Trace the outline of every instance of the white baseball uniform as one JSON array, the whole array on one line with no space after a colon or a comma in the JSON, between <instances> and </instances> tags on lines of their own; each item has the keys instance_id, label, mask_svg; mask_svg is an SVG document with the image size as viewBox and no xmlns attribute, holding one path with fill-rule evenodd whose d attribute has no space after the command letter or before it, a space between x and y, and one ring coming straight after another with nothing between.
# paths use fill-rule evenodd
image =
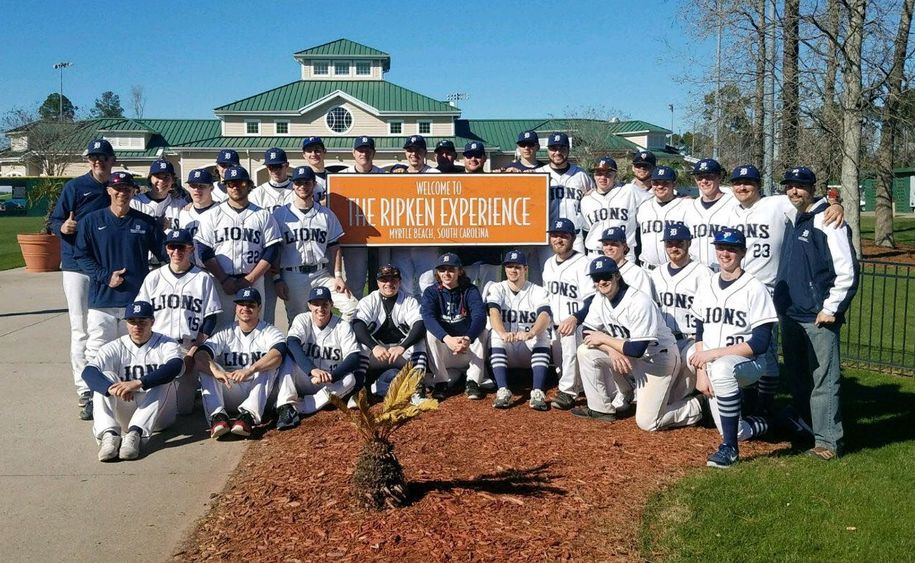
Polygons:
<instances>
[{"instance_id":1,"label":"white baseball uniform","mask_svg":"<svg viewBox=\"0 0 915 563\"><path fill-rule=\"evenodd\" d=\"M148 438L152 432L164 429L174 422L176 415L176 391L174 380L145 390L141 388L134 392L133 401L124 401L112 395L106 395L97 392L93 394L94 406L93 433L98 441L106 431L120 435L125 433L132 427L140 427L143 438ZM87 364L96 368L113 384L118 382L136 380L148 375L171 360L184 357L176 341L162 334L153 332L151 338L141 346L137 346L126 334L102 346L95 357Z\"/></svg>"},{"instance_id":2,"label":"white baseball uniform","mask_svg":"<svg viewBox=\"0 0 915 563\"><path fill-rule=\"evenodd\" d=\"M218 181L213 183L212 196L213 201L218 203L222 203L228 199L228 195L222 182Z\"/></svg>"},{"instance_id":3,"label":"white baseball uniform","mask_svg":"<svg viewBox=\"0 0 915 563\"><path fill-rule=\"evenodd\" d=\"M796 215L796 210L785 195L776 195L762 198L748 208L738 203L730 208L730 215L727 221L728 225L744 233L746 240L746 254L741 263L742 268L768 287L771 293L774 289L780 261L782 247L788 227Z\"/></svg>"},{"instance_id":4,"label":"white baseball uniform","mask_svg":"<svg viewBox=\"0 0 915 563\"><path fill-rule=\"evenodd\" d=\"M649 186L647 189L637 184L633 181L632 181L622 186L631 189L637 200L637 206L644 202L653 198L654 196L653 190Z\"/></svg>"},{"instance_id":5,"label":"white baseball uniform","mask_svg":"<svg viewBox=\"0 0 915 563\"><path fill-rule=\"evenodd\" d=\"M256 424L259 424L278 373L278 367L274 369L256 372L247 380L227 386L212 376L204 375L200 378L204 411L209 422L215 414L226 414L244 411L252 416ZM245 368L255 363L278 345L286 343L283 334L275 327L261 320L253 330L245 334L236 322L229 327L218 331L201 346L200 350L206 351L224 371L233 371Z\"/></svg>"},{"instance_id":6,"label":"white baseball uniform","mask_svg":"<svg viewBox=\"0 0 915 563\"><path fill-rule=\"evenodd\" d=\"M393 322L405 336L409 333L410 327L422 319L419 301L414 297L405 293L401 288L393 305L390 316ZM386 321L388 316L382 303L381 291L375 290L359 301L355 314L355 318L364 322L368 328L369 332L373 335ZM417 344L405 350L404 359L408 360L416 353L423 353L423 365L425 365L425 339L421 339ZM370 356L370 360L374 362L374 358ZM377 366L369 365L373 369ZM416 366L415 357L413 361Z\"/></svg>"},{"instance_id":7,"label":"white baseball uniform","mask_svg":"<svg viewBox=\"0 0 915 563\"><path fill-rule=\"evenodd\" d=\"M290 203L294 197L293 186L291 179L287 179L286 181L278 184L268 181L261 184L251 191L249 198L250 202L272 213L278 208Z\"/></svg>"},{"instance_id":8,"label":"white baseball uniform","mask_svg":"<svg viewBox=\"0 0 915 563\"><path fill-rule=\"evenodd\" d=\"M663 205L655 198L645 201L638 206L636 214L639 229L638 258L643 265L654 268L668 262L664 241L662 240L665 228L673 224L685 224L685 214L691 200L684 198L676 197Z\"/></svg>"},{"instance_id":9,"label":"white baseball uniform","mask_svg":"<svg viewBox=\"0 0 915 563\"><path fill-rule=\"evenodd\" d=\"M586 299L594 293L594 283L588 274L590 261L586 256L577 252L560 263L554 255L546 261L543 267L543 286L549 296L549 303L554 325L552 335L552 351L553 363L559 371L559 391L575 396L582 390L576 354L582 335L580 325L573 335L562 336L555 330L559 323L580 311Z\"/></svg>"},{"instance_id":10,"label":"white baseball uniform","mask_svg":"<svg viewBox=\"0 0 915 563\"><path fill-rule=\"evenodd\" d=\"M164 230L167 232L177 228L178 217L181 211L189 202L187 199L178 197L169 192L164 199L158 200L154 200L149 197L148 192L138 194L131 200L130 207L157 219L165 218L166 224Z\"/></svg>"},{"instance_id":11,"label":"white baseball uniform","mask_svg":"<svg viewBox=\"0 0 915 563\"><path fill-rule=\"evenodd\" d=\"M331 372L350 355L360 353L360 348L349 323L334 315L326 326L322 329L316 326L309 311L296 316L290 327L288 336L298 338L302 345L305 355L312 363L312 367ZM330 393L342 398L353 391L357 380L355 372L345 374L335 382L316 384L312 382L310 373L306 374L296 362L288 357L282 366L277 401L277 407L287 404L294 404L299 413L310 414L318 411L328 403Z\"/></svg>"},{"instance_id":12,"label":"white baseball uniform","mask_svg":"<svg viewBox=\"0 0 915 563\"><path fill-rule=\"evenodd\" d=\"M550 313L550 296L544 288L527 281L518 292L513 291L507 280L489 286L485 300L488 308L495 306L499 309L505 330L511 333L531 331L539 314L543 312ZM550 360L550 340L548 330L526 341L505 343L496 331L490 333L490 349L500 348L505 351L505 356L491 354L492 366L524 368L540 366L547 368Z\"/></svg>"},{"instance_id":13,"label":"white baseball uniform","mask_svg":"<svg viewBox=\"0 0 915 563\"><path fill-rule=\"evenodd\" d=\"M690 257L708 266L714 271L719 270L713 242L716 233L725 227L730 227L731 209L738 202L730 192L724 192L722 196L713 202L704 202L700 196L690 202L687 206L684 218L685 223L690 229L693 236L690 249Z\"/></svg>"},{"instance_id":14,"label":"white baseball uniform","mask_svg":"<svg viewBox=\"0 0 915 563\"><path fill-rule=\"evenodd\" d=\"M588 255L602 254L602 244L600 239L604 230L610 227L622 227L626 234L626 242L630 249L626 258L634 262L637 243L637 232L636 209L640 200L629 186L612 187L607 193L603 194L596 188L583 197L581 204L581 228L585 233L584 246Z\"/></svg>"},{"instance_id":15,"label":"white baseball uniform","mask_svg":"<svg viewBox=\"0 0 915 563\"><path fill-rule=\"evenodd\" d=\"M200 217L205 213L214 209L219 204L214 202L210 206L203 208L197 208L192 205L182 209L178 215L176 229L183 229L189 231L194 238L199 228ZM192 261L196 265L203 268L204 266L195 247L194 255Z\"/></svg>"},{"instance_id":16,"label":"white baseball uniform","mask_svg":"<svg viewBox=\"0 0 915 563\"><path fill-rule=\"evenodd\" d=\"M656 300L656 291L652 280L648 272L644 269L631 262L627 261L618 268L623 280L630 286L644 293L654 300Z\"/></svg>"},{"instance_id":17,"label":"white baseball uniform","mask_svg":"<svg viewBox=\"0 0 915 563\"><path fill-rule=\"evenodd\" d=\"M559 219L563 218L571 220L578 231L574 243L574 250L584 253L584 240L580 232L582 228L581 203L583 197L596 187L590 175L580 167L570 163L568 169L561 173L556 171L548 164L536 169L535 172L550 174L549 201L549 224L553 224ZM552 257L552 249L547 245L537 247L537 255L532 264L537 265L544 263ZM538 272L533 272L530 277L536 281Z\"/></svg>"}]
</instances>

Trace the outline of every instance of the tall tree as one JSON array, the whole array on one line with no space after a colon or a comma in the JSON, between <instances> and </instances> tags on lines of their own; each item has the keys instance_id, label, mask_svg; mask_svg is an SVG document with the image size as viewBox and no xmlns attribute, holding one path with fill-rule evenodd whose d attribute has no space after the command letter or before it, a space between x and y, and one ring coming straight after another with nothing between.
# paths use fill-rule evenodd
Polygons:
<instances>
[{"instance_id":1,"label":"tall tree","mask_svg":"<svg viewBox=\"0 0 915 563\"><path fill-rule=\"evenodd\" d=\"M134 111L134 116L138 119L142 119L146 103L143 86L139 85L133 85L131 88L131 101Z\"/></svg>"},{"instance_id":2,"label":"tall tree","mask_svg":"<svg viewBox=\"0 0 915 563\"><path fill-rule=\"evenodd\" d=\"M797 162L798 156L797 148L799 123L799 85L798 81L799 49L800 0L785 0L784 5L783 30L784 35L783 44L782 84L781 147L780 157L783 167L793 166Z\"/></svg>"},{"instance_id":3,"label":"tall tree","mask_svg":"<svg viewBox=\"0 0 915 563\"><path fill-rule=\"evenodd\" d=\"M767 69L766 58L767 54L766 39L769 23L766 18L766 10L767 0L757 0L751 23L755 29L757 46L755 86L753 105L753 157L752 162L757 166L762 167L765 159L765 86L767 78Z\"/></svg>"},{"instance_id":4,"label":"tall tree","mask_svg":"<svg viewBox=\"0 0 915 563\"><path fill-rule=\"evenodd\" d=\"M845 218L852 231L854 246L860 256L860 211L857 203L859 199L859 167L861 151L862 123L864 108L862 77L862 55L864 30L867 7L867 0L847 0L847 32L842 49L843 55L841 61L843 85L842 102L843 107L842 130L841 190L843 199L851 204L846 206Z\"/></svg>"},{"instance_id":5,"label":"tall tree","mask_svg":"<svg viewBox=\"0 0 915 563\"><path fill-rule=\"evenodd\" d=\"M124 117L124 111L121 105L119 95L115 94L111 91L104 91L95 101L94 107L89 113L94 117Z\"/></svg>"},{"instance_id":6,"label":"tall tree","mask_svg":"<svg viewBox=\"0 0 915 563\"><path fill-rule=\"evenodd\" d=\"M38 110L39 119L46 121L59 121L62 115L62 121L73 122L77 108L72 103L65 95L62 98L63 105L61 110L61 95L58 93L50 93Z\"/></svg>"}]
</instances>

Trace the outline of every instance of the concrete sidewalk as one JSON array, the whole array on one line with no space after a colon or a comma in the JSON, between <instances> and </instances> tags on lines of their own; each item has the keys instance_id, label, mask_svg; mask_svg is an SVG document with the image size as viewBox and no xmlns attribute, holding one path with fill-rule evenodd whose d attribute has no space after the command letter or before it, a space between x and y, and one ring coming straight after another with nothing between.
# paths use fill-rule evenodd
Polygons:
<instances>
[{"instance_id":1,"label":"concrete sidewalk","mask_svg":"<svg viewBox=\"0 0 915 563\"><path fill-rule=\"evenodd\" d=\"M177 425L152 440L141 460L103 464L96 459L97 447L91 433L91 423L79 420L69 361L69 326L59 273L35 274L19 269L0 272L0 415L5 425L0 440L0 561L160 561L167 560L192 523L206 512L211 493L220 491L246 448L243 441L216 443L208 439L205 420L199 409L192 416L179 417Z\"/></svg>"}]
</instances>

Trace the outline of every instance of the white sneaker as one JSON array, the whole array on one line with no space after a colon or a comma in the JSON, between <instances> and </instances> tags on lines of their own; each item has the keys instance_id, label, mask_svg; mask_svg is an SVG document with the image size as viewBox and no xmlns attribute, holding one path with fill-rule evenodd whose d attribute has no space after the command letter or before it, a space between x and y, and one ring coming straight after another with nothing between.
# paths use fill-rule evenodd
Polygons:
<instances>
[{"instance_id":1,"label":"white sneaker","mask_svg":"<svg viewBox=\"0 0 915 563\"><path fill-rule=\"evenodd\" d=\"M102 462L114 460L118 458L120 443L121 445L121 439L120 435L110 432L106 432L102 435L98 452L98 460Z\"/></svg>"},{"instance_id":2,"label":"white sneaker","mask_svg":"<svg viewBox=\"0 0 915 563\"><path fill-rule=\"evenodd\" d=\"M535 410L541 411L545 411L549 408L543 391L539 389L532 389L530 396L529 407Z\"/></svg>"},{"instance_id":3,"label":"white sneaker","mask_svg":"<svg viewBox=\"0 0 915 563\"><path fill-rule=\"evenodd\" d=\"M123 460L133 460L138 458L140 453L141 437L141 433L136 431L130 431L123 436L119 451L119 458Z\"/></svg>"},{"instance_id":4,"label":"white sneaker","mask_svg":"<svg viewBox=\"0 0 915 563\"><path fill-rule=\"evenodd\" d=\"M511 407L512 397L512 393L507 387L503 387L498 389L495 400L492 407L499 409L505 409Z\"/></svg>"},{"instance_id":5,"label":"white sneaker","mask_svg":"<svg viewBox=\"0 0 915 563\"><path fill-rule=\"evenodd\" d=\"M356 394L352 395L351 395L347 403L347 405L348 409L355 410L359 408L358 405L356 398Z\"/></svg>"}]
</instances>

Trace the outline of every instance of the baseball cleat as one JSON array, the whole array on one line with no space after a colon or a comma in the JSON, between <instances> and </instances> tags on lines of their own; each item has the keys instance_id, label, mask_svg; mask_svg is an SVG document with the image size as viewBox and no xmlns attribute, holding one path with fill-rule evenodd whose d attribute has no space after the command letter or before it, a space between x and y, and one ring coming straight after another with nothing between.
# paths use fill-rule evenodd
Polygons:
<instances>
[{"instance_id":1,"label":"baseball cleat","mask_svg":"<svg viewBox=\"0 0 915 563\"><path fill-rule=\"evenodd\" d=\"M242 437L248 437L251 435L254 424L253 418L248 412L241 412L239 416L232 425L231 429L231 433Z\"/></svg>"},{"instance_id":2,"label":"baseball cleat","mask_svg":"<svg viewBox=\"0 0 915 563\"><path fill-rule=\"evenodd\" d=\"M122 437L119 453L119 458L123 460L133 460L138 458L140 453L141 439L141 433L137 431L129 431Z\"/></svg>"},{"instance_id":3,"label":"baseball cleat","mask_svg":"<svg viewBox=\"0 0 915 563\"><path fill-rule=\"evenodd\" d=\"M495 400L492 407L499 409L506 409L510 407L512 402L512 395L511 391L507 388L503 387L498 389Z\"/></svg>"},{"instance_id":4,"label":"baseball cleat","mask_svg":"<svg viewBox=\"0 0 915 563\"><path fill-rule=\"evenodd\" d=\"M480 400L484 398L484 394L477 383L473 381L467 380L465 388L465 396L470 400Z\"/></svg>"},{"instance_id":5,"label":"baseball cleat","mask_svg":"<svg viewBox=\"0 0 915 563\"><path fill-rule=\"evenodd\" d=\"M551 401L551 407L563 410L567 410L572 409L575 405L575 397L572 395L564 392L558 391Z\"/></svg>"},{"instance_id":6,"label":"baseball cleat","mask_svg":"<svg viewBox=\"0 0 915 563\"><path fill-rule=\"evenodd\" d=\"M440 382L436 383L431 394L433 399L440 401L444 401L448 395L448 387L446 382Z\"/></svg>"},{"instance_id":7,"label":"baseball cleat","mask_svg":"<svg viewBox=\"0 0 915 563\"><path fill-rule=\"evenodd\" d=\"M546 411L550 408L546 400L545 395L543 391L539 389L533 389L530 396L529 407L535 410L542 411Z\"/></svg>"},{"instance_id":8,"label":"baseball cleat","mask_svg":"<svg viewBox=\"0 0 915 563\"><path fill-rule=\"evenodd\" d=\"M295 408L292 404L287 404L280 406L277 410L277 417L276 428L281 431L295 428L299 423L299 416Z\"/></svg>"},{"instance_id":9,"label":"baseball cleat","mask_svg":"<svg viewBox=\"0 0 915 563\"><path fill-rule=\"evenodd\" d=\"M224 414L220 413L212 417L212 423L210 431L212 439L218 439L229 432L229 418Z\"/></svg>"},{"instance_id":10,"label":"baseball cleat","mask_svg":"<svg viewBox=\"0 0 915 563\"><path fill-rule=\"evenodd\" d=\"M101 462L112 461L118 459L119 449L121 442L121 438L118 434L109 431L104 433L101 438L98 453L98 460Z\"/></svg>"},{"instance_id":11,"label":"baseball cleat","mask_svg":"<svg viewBox=\"0 0 915 563\"><path fill-rule=\"evenodd\" d=\"M721 444L718 450L707 458L707 466L717 468L728 468L735 464L739 461L738 448L725 444Z\"/></svg>"},{"instance_id":12,"label":"baseball cleat","mask_svg":"<svg viewBox=\"0 0 915 563\"><path fill-rule=\"evenodd\" d=\"M618 420L617 416L612 413L606 413L590 409L589 407L582 405L570 409L570 413L575 416L610 422Z\"/></svg>"}]
</instances>

